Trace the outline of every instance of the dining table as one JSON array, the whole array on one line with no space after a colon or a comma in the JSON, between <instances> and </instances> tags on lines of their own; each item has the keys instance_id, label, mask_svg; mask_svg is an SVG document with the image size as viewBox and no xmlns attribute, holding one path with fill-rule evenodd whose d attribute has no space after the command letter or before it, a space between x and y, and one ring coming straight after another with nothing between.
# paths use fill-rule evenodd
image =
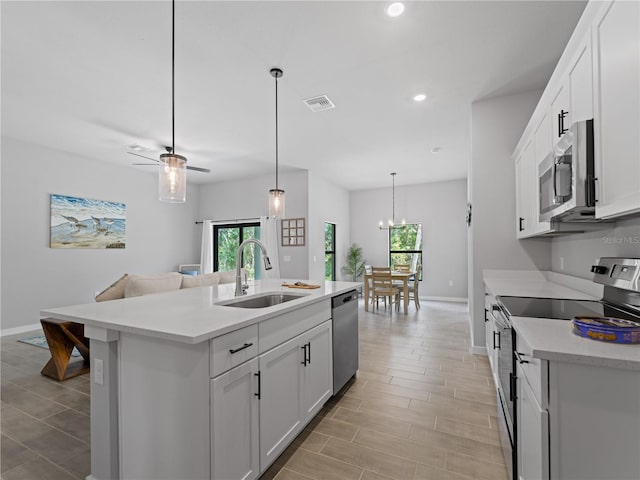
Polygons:
<instances>
[{"instance_id":1,"label":"dining table","mask_svg":"<svg viewBox=\"0 0 640 480\"><path fill-rule=\"evenodd\" d=\"M392 270L391 272L392 280L402 282L403 302L404 314L406 315L408 312L409 299L408 294L408 286L410 278L416 273L412 271L396 271ZM365 311L369 311L370 285L373 275L372 273L364 273L364 298L365 306L364 304Z\"/></svg>"}]
</instances>

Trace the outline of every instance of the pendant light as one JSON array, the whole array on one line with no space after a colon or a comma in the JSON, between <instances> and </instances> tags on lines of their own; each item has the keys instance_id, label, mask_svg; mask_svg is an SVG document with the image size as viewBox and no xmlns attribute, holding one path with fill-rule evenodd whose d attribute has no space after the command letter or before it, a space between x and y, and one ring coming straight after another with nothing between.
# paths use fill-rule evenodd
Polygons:
<instances>
[{"instance_id":1,"label":"pendant light","mask_svg":"<svg viewBox=\"0 0 640 480\"><path fill-rule=\"evenodd\" d=\"M284 218L285 212L285 191L279 188L278 179L278 79L283 76L283 71L279 68L272 68L270 71L271 76L273 76L275 80L275 168L275 188L269 191L269 217L275 217Z\"/></svg>"},{"instance_id":2,"label":"pendant light","mask_svg":"<svg viewBox=\"0 0 640 480\"><path fill-rule=\"evenodd\" d=\"M175 0L172 0L172 58L171 62L172 74L171 82L172 94L172 144L171 149L167 148L167 153L161 154L159 164L159 200L172 203L184 203L186 200L186 165L187 161L186 157L175 153Z\"/></svg>"},{"instance_id":3,"label":"pendant light","mask_svg":"<svg viewBox=\"0 0 640 480\"><path fill-rule=\"evenodd\" d=\"M395 177L397 174L395 171L390 174L392 177L392 216L389 220L387 226L384 226L383 221L380 221L378 226L380 230L386 229L390 229L396 227L395 222ZM405 226L407 221L403 218L400 226Z\"/></svg>"}]
</instances>

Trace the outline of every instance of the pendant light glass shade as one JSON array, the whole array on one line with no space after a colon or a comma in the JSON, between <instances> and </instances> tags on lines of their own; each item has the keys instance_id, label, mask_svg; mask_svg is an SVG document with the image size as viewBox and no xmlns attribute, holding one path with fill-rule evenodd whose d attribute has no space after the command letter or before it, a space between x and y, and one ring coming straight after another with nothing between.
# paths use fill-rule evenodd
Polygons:
<instances>
[{"instance_id":1,"label":"pendant light glass shade","mask_svg":"<svg viewBox=\"0 0 640 480\"><path fill-rule=\"evenodd\" d=\"M284 218L285 214L285 191L280 189L271 189L269 192L269 217L275 217Z\"/></svg>"},{"instance_id":2,"label":"pendant light glass shade","mask_svg":"<svg viewBox=\"0 0 640 480\"><path fill-rule=\"evenodd\" d=\"M184 203L186 200L186 167L187 159L182 155L168 153L160 155L159 172L159 200L172 203Z\"/></svg>"}]
</instances>

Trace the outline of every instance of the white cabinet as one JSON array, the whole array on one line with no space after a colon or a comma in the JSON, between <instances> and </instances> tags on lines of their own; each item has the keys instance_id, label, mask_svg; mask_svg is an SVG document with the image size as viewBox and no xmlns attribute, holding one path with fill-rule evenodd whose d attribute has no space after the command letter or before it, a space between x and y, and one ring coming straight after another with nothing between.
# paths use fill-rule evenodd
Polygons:
<instances>
[{"instance_id":1,"label":"white cabinet","mask_svg":"<svg viewBox=\"0 0 640 480\"><path fill-rule=\"evenodd\" d=\"M305 365L303 364L303 409L305 416L302 422L306 423L318 413L324 404L331 396L333 391L332 364L333 358L332 354L331 327L331 322L326 322L303 335L302 341L306 343L306 349L302 352L307 356Z\"/></svg>"},{"instance_id":2,"label":"white cabinet","mask_svg":"<svg viewBox=\"0 0 640 480\"><path fill-rule=\"evenodd\" d=\"M526 238L539 233L550 230L550 226L549 222L540 222L538 213L539 209L537 187L537 165L536 156L538 139L537 135L529 141L524 148L521 155L516 160L515 170L516 172L516 220L517 238ZM548 131L548 121L544 120L537 131ZM545 136L546 142L546 146L550 144L549 138Z\"/></svg>"},{"instance_id":3,"label":"white cabinet","mask_svg":"<svg viewBox=\"0 0 640 480\"><path fill-rule=\"evenodd\" d=\"M211 462L213 479L238 480L251 480L257 478L260 472L259 453L259 404L258 393L259 385L258 358L255 358L211 380Z\"/></svg>"},{"instance_id":4,"label":"white cabinet","mask_svg":"<svg viewBox=\"0 0 640 480\"><path fill-rule=\"evenodd\" d=\"M596 218L609 218L640 211L640 126L640 1L612 1L602 9L593 26L593 44L595 52L595 71L594 82L596 101L594 110L595 150L597 188Z\"/></svg>"},{"instance_id":5,"label":"white cabinet","mask_svg":"<svg viewBox=\"0 0 640 480\"><path fill-rule=\"evenodd\" d=\"M522 238L526 236L527 216L527 198L525 172L525 157L524 153L517 158L515 163L516 197L516 232L517 238Z\"/></svg>"},{"instance_id":6,"label":"white cabinet","mask_svg":"<svg viewBox=\"0 0 640 480\"><path fill-rule=\"evenodd\" d=\"M273 462L277 457L295 437L300 429L303 416L302 398L303 393L302 384L302 363L304 358L302 337L297 337L260 355L261 390L260 401L260 464L263 469Z\"/></svg>"},{"instance_id":7,"label":"white cabinet","mask_svg":"<svg viewBox=\"0 0 640 480\"><path fill-rule=\"evenodd\" d=\"M260 464L263 471L269 466L319 410L332 393L332 382L331 321L329 320L314 328L264 353L259 357L261 381L260 404Z\"/></svg>"},{"instance_id":8,"label":"white cabinet","mask_svg":"<svg viewBox=\"0 0 640 480\"><path fill-rule=\"evenodd\" d=\"M516 370L517 374L517 417L518 475L521 480L549 480L549 415L547 411L541 408L531 387L519 363Z\"/></svg>"},{"instance_id":9,"label":"white cabinet","mask_svg":"<svg viewBox=\"0 0 640 480\"><path fill-rule=\"evenodd\" d=\"M570 64L567 83L570 95L570 103L569 112L571 123L588 120L593 118L593 77L592 46L591 35L588 34L580 45Z\"/></svg>"}]
</instances>

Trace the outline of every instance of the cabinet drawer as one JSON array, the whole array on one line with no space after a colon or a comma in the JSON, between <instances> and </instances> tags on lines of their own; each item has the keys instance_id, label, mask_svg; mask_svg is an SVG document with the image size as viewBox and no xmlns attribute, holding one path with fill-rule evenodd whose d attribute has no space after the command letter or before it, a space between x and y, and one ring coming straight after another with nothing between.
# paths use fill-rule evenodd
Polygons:
<instances>
[{"instance_id":1,"label":"cabinet drawer","mask_svg":"<svg viewBox=\"0 0 640 480\"><path fill-rule=\"evenodd\" d=\"M517 336L516 343L516 361L524 378L522 380L527 382L533 393L539 405L544 409L548 408L548 365L547 361L532 357L531 347L519 336Z\"/></svg>"},{"instance_id":2,"label":"cabinet drawer","mask_svg":"<svg viewBox=\"0 0 640 480\"><path fill-rule=\"evenodd\" d=\"M210 340L210 376L212 378L250 359L258 354L258 324L240 329Z\"/></svg>"}]
</instances>

